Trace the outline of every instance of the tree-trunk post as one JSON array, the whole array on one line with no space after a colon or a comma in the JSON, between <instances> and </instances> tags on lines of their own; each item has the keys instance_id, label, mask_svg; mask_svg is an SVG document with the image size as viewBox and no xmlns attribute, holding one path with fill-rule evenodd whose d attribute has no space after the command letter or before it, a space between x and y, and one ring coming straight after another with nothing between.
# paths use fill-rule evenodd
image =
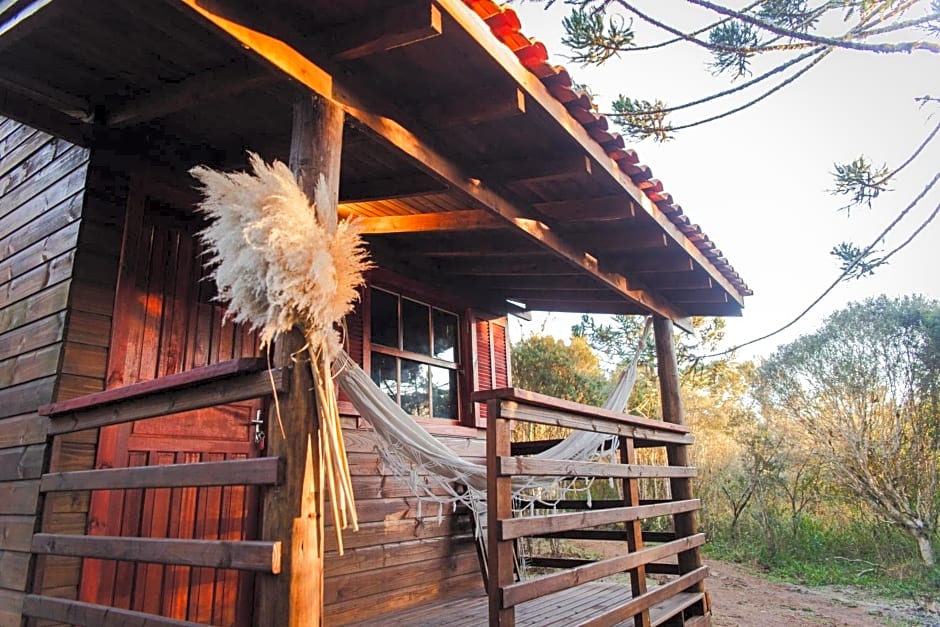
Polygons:
<instances>
[{"instance_id":1,"label":"tree-trunk post","mask_svg":"<svg viewBox=\"0 0 940 627\"><path fill-rule=\"evenodd\" d=\"M280 625L292 627L323 625L323 528L322 493L317 410L311 371L303 350L306 342L301 333L295 330L277 339L272 360L276 367L293 366L288 393L280 399L280 416L273 406L268 419L268 454L285 460L284 483L266 490L263 500L262 539L282 541L282 569L280 575L260 575L254 621L256 625ZM311 93L300 97L294 108L290 158L290 166L305 193L317 203L317 216L321 223L335 229L343 123L343 112L335 105Z\"/></svg>"},{"instance_id":2,"label":"tree-trunk post","mask_svg":"<svg viewBox=\"0 0 940 627\"><path fill-rule=\"evenodd\" d=\"M668 423L685 425L685 418L680 393L680 386L673 331L673 325L671 320L655 315L653 324L657 358L657 367L660 389L663 418ZM677 538L692 536L699 532L695 512L689 512L674 515L675 534ZM670 445L666 447L668 464L672 466L680 466L687 467L691 465L690 445ZM679 553L678 559L680 575L702 567L700 552L696 548ZM669 480L672 500L685 500L693 498L693 494L691 480L686 478L674 478ZM704 591L704 585L700 581L692 588L696 591Z\"/></svg>"}]
</instances>

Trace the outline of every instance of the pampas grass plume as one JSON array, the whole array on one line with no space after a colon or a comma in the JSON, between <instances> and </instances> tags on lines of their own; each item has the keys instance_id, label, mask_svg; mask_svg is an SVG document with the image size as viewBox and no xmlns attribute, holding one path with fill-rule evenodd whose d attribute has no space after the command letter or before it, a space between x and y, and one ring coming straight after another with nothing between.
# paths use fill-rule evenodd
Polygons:
<instances>
[{"instance_id":1,"label":"pampas grass plume","mask_svg":"<svg viewBox=\"0 0 940 627\"><path fill-rule=\"evenodd\" d=\"M330 361L338 352L342 342L335 328L352 309L363 281L362 273L371 266L356 221L342 221L332 233L317 221L315 208L296 182L289 168L279 160L267 165L256 153L249 153L250 172L223 173L200 165L189 171L200 183L204 199L198 208L210 219L201 236L207 247L208 263L219 290L219 300L226 303L228 316L237 323L244 323L259 331L262 346L267 346L280 334L297 327L301 328L311 346L321 347Z\"/></svg>"}]
</instances>

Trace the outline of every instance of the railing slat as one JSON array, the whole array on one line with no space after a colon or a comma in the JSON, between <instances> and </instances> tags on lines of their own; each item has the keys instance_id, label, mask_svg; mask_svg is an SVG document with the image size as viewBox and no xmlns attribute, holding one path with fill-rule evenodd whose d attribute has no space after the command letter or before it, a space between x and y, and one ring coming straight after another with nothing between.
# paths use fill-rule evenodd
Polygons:
<instances>
[{"instance_id":1,"label":"railing slat","mask_svg":"<svg viewBox=\"0 0 940 627\"><path fill-rule=\"evenodd\" d=\"M281 566L281 542L200 540L69 535L40 533L33 536L32 549L33 553L117 560L257 571L279 574Z\"/></svg>"},{"instance_id":2,"label":"railing slat","mask_svg":"<svg viewBox=\"0 0 940 627\"><path fill-rule=\"evenodd\" d=\"M534 459L522 457L498 457L497 462L500 476L524 475L531 476L579 477L612 478L694 478L697 473L696 468L671 466L612 464L608 463L564 461Z\"/></svg>"},{"instance_id":3,"label":"railing slat","mask_svg":"<svg viewBox=\"0 0 940 627\"><path fill-rule=\"evenodd\" d=\"M43 474L40 485L40 492L53 492L79 490L130 489L188 487L241 485L278 485L282 476L282 465L278 458L256 458L213 462L161 465Z\"/></svg>"},{"instance_id":4,"label":"railing slat","mask_svg":"<svg viewBox=\"0 0 940 627\"><path fill-rule=\"evenodd\" d=\"M703 545L705 541L704 533L691 537L678 540L617 557L605 559L559 572L503 587L502 591L503 605L508 607L578 585L632 569L679 553Z\"/></svg>"},{"instance_id":5,"label":"railing slat","mask_svg":"<svg viewBox=\"0 0 940 627\"><path fill-rule=\"evenodd\" d=\"M265 366L265 360L261 358L240 358L196 368L146 381L98 392L40 407L38 411L40 415L53 416L140 397L202 384L236 375L246 374L262 370Z\"/></svg>"},{"instance_id":6,"label":"railing slat","mask_svg":"<svg viewBox=\"0 0 940 627\"><path fill-rule=\"evenodd\" d=\"M105 627L198 627L200 624L140 612L60 598L36 595L27 595L24 601L23 616L82 626Z\"/></svg>"},{"instance_id":7,"label":"railing slat","mask_svg":"<svg viewBox=\"0 0 940 627\"><path fill-rule=\"evenodd\" d=\"M171 414L261 397L276 391L281 394L285 389L287 378L283 369L276 369L232 376L182 388L172 388L116 400L105 403L63 412L56 409L51 421L49 432L54 435Z\"/></svg>"},{"instance_id":8,"label":"railing slat","mask_svg":"<svg viewBox=\"0 0 940 627\"><path fill-rule=\"evenodd\" d=\"M547 515L545 516L504 519L499 521L499 540L509 540L529 535L538 535L614 523L694 511L700 508L701 504L698 498L655 505L646 505L605 509L601 510Z\"/></svg>"},{"instance_id":9,"label":"railing slat","mask_svg":"<svg viewBox=\"0 0 940 627\"><path fill-rule=\"evenodd\" d=\"M499 388L499 389L474 392L471 399L477 402L483 402L495 399L517 402L532 407L540 407L568 414L599 418L606 421L681 433L689 433L689 427L603 409L516 388Z\"/></svg>"},{"instance_id":10,"label":"railing slat","mask_svg":"<svg viewBox=\"0 0 940 627\"><path fill-rule=\"evenodd\" d=\"M508 419L568 428L577 430L636 438L661 445L670 444L692 444L693 438L689 433L653 426L638 426L625 421L617 421L612 419L569 414L561 410L529 406L513 401L500 401L500 410L501 416ZM676 427L667 423L657 423L671 427Z\"/></svg>"},{"instance_id":11,"label":"railing slat","mask_svg":"<svg viewBox=\"0 0 940 627\"><path fill-rule=\"evenodd\" d=\"M709 570L708 566L702 566L681 576L674 580L652 589L644 595L632 599L623 605L582 624L582 627L603 627L617 624L655 605L672 597L702 581L708 576Z\"/></svg>"}]
</instances>

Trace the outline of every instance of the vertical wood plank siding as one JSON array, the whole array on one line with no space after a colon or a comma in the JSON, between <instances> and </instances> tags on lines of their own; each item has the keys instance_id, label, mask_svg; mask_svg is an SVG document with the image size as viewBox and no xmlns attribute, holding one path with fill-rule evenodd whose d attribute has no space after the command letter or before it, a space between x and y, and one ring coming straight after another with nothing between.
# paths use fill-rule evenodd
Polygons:
<instances>
[{"instance_id":1,"label":"vertical wood plank siding","mask_svg":"<svg viewBox=\"0 0 940 627\"><path fill-rule=\"evenodd\" d=\"M36 407L59 399L64 390L58 376L63 367L80 374L84 368L100 368L102 347L70 342L67 309L76 281L74 276L83 226L82 220L89 151L12 120L0 117L0 125L4 130L0 139L0 460L0 517L0 625L18 624L23 592L29 585L31 570L29 541L38 524L41 503L37 481L47 454L72 459L89 442L84 434L72 441L57 442L48 450L44 419L35 414ZM74 512L81 509L81 497L73 495L57 505L61 520L58 530L77 528Z\"/></svg>"}]
</instances>

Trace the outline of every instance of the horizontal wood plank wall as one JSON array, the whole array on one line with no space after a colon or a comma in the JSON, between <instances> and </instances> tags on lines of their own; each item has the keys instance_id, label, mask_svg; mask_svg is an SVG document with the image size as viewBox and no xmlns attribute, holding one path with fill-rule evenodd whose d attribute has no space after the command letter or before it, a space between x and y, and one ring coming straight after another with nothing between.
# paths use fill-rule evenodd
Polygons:
<instances>
[{"instance_id":1,"label":"horizontal wood plank wall","mask_svg":"<svg viewBox=\"0 0 940 627\"><path fill-rule=\"evenodd\" d=\"M37 407L55 400L62 364L95 360L83 352L71 350L66 340L68 329L68 307L79 238L89 157L88 151L9 119L0 117L0 320L0 625L19 625L23 593L29 585L32 567L28 545L37 526L41 503L37 483L48 455L46 419L35 414ZM62 512L64 530L77 503L68 499L56 505ZM74 449L70 442L61 453L69 456Z\"/></svg>"},{"instance_id":2,"label":"horizontal wood plank wall","mask_svg":"<svg viewBox=\"0 0 940 627\"><path fill-rule=\"evenodd\" d=\"M128 174L115 157L103 150L93 150L90 156L70 290L68 312L63 338L61 366L54 401L62 401L105 389L113 300L117 278L128 183ZM90 497L88 492L64 492L47 494L40 530L46 533L85 533ZM94 469L97 448L98 429L55 436L52 441L49 467L51 473ZM76 599L81 567L81 558L62 556L40 556L37 560L34 591L40 594Z\"/></svg>"},{"instance_id":3,"label":"horizontal wood plank wall","mask_svg":"<svg viewBox=\"0 0 940 627\"><path fill-rule=\"evenodd\" d=\"M369 429L356 428L358 421L350 416L344 420L344 437L351 470L360 524L359 532L347 531L344 536L345 555L341 557L335 552L335 534L331 525L327 528L325 575L325 624L339 625L422 604L432 599L476 591L483 593L482 579L473 537L471 517L445 509L438 521L438 508L434 503L422 502L419 521L417 501L404 481L394 476L384 467L376 450L377 443ZM485 464L485 434L481 431L472 437L439 436L441 440L462 456ZM350 356L362 364L365 344L361 312L358 307L356 312L347 318Z\"/></svg>"},{"instance_id":4,"label":"horizontal wood plank wall","mask_svg":"<svg viewBox=\"0 0 940 627\"><path fill-rule=\"evenodd\" d=\"M375 451L376 443L371 432L364 429L345 429L344 435L352 476L360 524L359 532L347 531L344 535L345 554L341 557L335 552L335 536L329 518L326 541L325 588L325 624L343 624L427 602L432 599L483 589L470 515L456 514L446 507L440 514L437 504L426 502L420 504L422 519L418 519L419 504L404 481L390 474ZM485 441L480 439L439 436L442 440L462 456L485 462Z\"/></svg>"}]
</instances>

